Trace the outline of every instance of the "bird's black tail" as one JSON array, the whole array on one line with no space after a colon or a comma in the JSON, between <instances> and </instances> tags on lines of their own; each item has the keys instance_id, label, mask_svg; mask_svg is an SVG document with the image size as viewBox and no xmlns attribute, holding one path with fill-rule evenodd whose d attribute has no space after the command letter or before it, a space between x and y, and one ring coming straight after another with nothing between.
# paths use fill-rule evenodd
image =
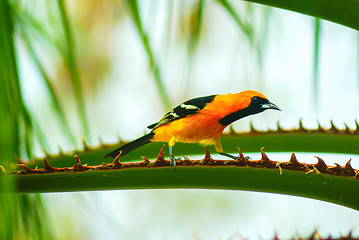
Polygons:
<instances>
[{"instance_id":1,"label":"bird's black tail","mask_svg":"<svg viewBox=\"0 0 359 240\"><path fill-rule=\"evenodd\" d=\"M150 133L132 141L124 145L112 152L106 155L105 158L107 157L114 158L121 152L122 152L121 156L122 156L136 149L137 148L142 146L150 142L151 139L153 138L154 134L155 133L151 132Z\"/></svg>"}]
</instances>

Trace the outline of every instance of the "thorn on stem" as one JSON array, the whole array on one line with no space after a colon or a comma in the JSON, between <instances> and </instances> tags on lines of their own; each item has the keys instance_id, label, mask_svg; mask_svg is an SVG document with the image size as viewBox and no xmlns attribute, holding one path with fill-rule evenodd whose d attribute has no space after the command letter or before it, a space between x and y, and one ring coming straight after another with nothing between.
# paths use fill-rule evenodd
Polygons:
<instances>
[{"instance_id":1,"label":"thorn on stem","mask_svg":"<svg viewBox=\"0 0 359 240\"><path fill-rule=\"evenodd\" d=\"M351 165L351 159L349 159L346 164L345 163L344 169L348 171L353 175L355 175L355 172Z\"/></svg>"},{"instance_id":2,"label":"thorn on stem","mask_svg":"<svg viewBox=\"0 0 359 240\"><path fill-rule=\"evenodd\" d=\"M300 118L299 121L299 129L297 129L301 132L306 132L306 130L303 125L302 118Z\"/></svg>"},{"instance_id":3,"label":"thorn on stem","mask_svg":"<svg viewBox=\"0 0 359 240\"><path fill-rule=\"evenodd\" d=\"M239 153L239 158L236 160L242 163L244 163L244 165L247 165L249 161L248 158L245 157L239 147L237 148Z\"/></svg>"},{"instance_id":4,"label":"thorn on stem","mask_svg":"<svg viewBox=\"0 0 359 240\"><path fill-rule=\"evenodd\" d=\"M76 171L85 171L93 168L91 167L90 167L82 165L80 159L78 155L74 155L74 156L76 159L75 158L75 163L73 167L73 170Z\"/></svg>"},{"instance_id":5,"label":"thorn on stem","mask_svg":"<svg viewBox=\"0 0 359 240\"><path fill-rule=\"evenodd\" d=\"M207 147L205 147L206 150L204 159L212 159Z\"/></svg>"},{"instance_id":6,"label":"thorn on stem","mask_svg":"<svg viewBox=\"0 0 359 240\"><path fill-rule=\"evenodd\" d=\"M149 164L150 162L148 158L144 156L142 156L140 157L144 160L143 163Z\"/></svg>"},{"instance_id":7,"label":"thorn on stem","mask_svg":"<svg viewBox=\"0 0 359 240\"><path fill-rule=\"evenodd\" d=\"M54 172L57 170L49 164L45 156L44 161L44 168L45 172Z\"/></svg>"},{"instance_id":8,"label":"thorn on stem","mask_svg":"<svg viewBox=\"0 0 359 240\"><path fill-rule=\"evenodd\" d=\"M257 133L258 131L254 128L252 120L250 123L250 133Z\"/></svg>"},{"instance_id":9,"label":"thorn on stem","mask_svg":"<svg viewBox=\"0 0 359 240\"><path fill-rule=\"evenodd\" d=\"M359 125L356 119L355 118L355 122L356 128L354 132L355 133L357 133L358 135L359 131Z\"/></svg>"},{"instance_id":10,"label":"thorn on stem","mask_svg":"<svg viewBox=\"0 0 359 240\"><path fill-rule=\"evenodd\" d=\"M61 146L58 146L59 151L58 155L63 156L65 155L63 149L62 150Z\"/></svg>"},{"instance_id":11,"label":"thorn on stem","mask_svg":"<svg viewBox=\"0 0 359 240\"><path fill-rule=\"evenodd\" d=\"M213 160L209 152L207 147L205 147L206 151L204 158L201 160L200 164L203 165L211 165L213 162Z\"/></svg>"},{"instance_id":12,"label":"thorn on stem","mask_svg":"<svg viewBox=\"0 0 359 240\"><path fill-rule=\"evenodd\" d=\"M113 163L111 165L112 168L116 169L121 168L122 164L120 163L119 158L122 154L122 151L120 151L120 152L114 159Z\"/></svg>"},{"instance_id":13,"label":"thorn on stem","mask_svg":"<svg viewBox=\"0 0 359 240\"><path fill-rule=\"evenodd\" d=\"M334 133L337 133L339 131L338 128L336 128L333 122L333 120L330 120L331 128L329 130Z\"/></svg>"},{"instance_id":14,"label":"thorn on stem","mask_svg":"<svg viewBox=\"0 0 359 240\"><path fill-rule=\"evenodd\" d=\"M86 139L84 138L82 138L82 143L84 148L84 152L85 151L89 150L89 148L86 142Z\"/></svg>"},{"instance_id":15,"label":"thorn on stem","mask_svg":"<svg viewBox=\"0 0 359 240\"><path fill-rule=\"evenodd\" d=\"M162 165L165 163L164 152L165 143L160 150L156 160L155 159L154 164L155 166Z\"/></svg>"},{"instance_id":16,"label":"thorn on stem","mask_svg":"<svg viewBox=\"0 0 359 240\"><path fill-rule=\"evenodd\" d=\"M353 132L345 122L344 124L345 128L344 132L347 134L352 134Z\"/></svg>"},{"instance_id":17,"label":"thorn on stem","mask_svg":"<svg viewBox=\"0 0 359 240\"><path fill-rule=\"evenodd\" d=\"M280 126L279 119L277 122L277 131L280 132L284 132L284 129Z\"/></svg>"},{"instance_id":18,"label":"thorn on stem","mask_svg":"<svg viewBox=\"0 0 359 240\"><path fill-rule=\"evenodd\" d=\"M318 160L318 161L313 167L319 171L321 173L323 173L327 171L327 167L328 168L323 159L317 156L315 156Z\"/></svg>"},{"instance_id":19,"label":"thorn on stem","mask_svg":"<svg viewBox=\"0 0 359 240\"><path fill-rule=\"evenodd\" d=\"M270 160L266 154L265 153L263 149L265 148L263 146L260 151L261 151L261 161L262 163L266 163L270 162Z\"/></svg>"},{"instance_id":20,"label":"thorn on stem","mask_svg":"<svg viewBox=\"0 0 359 240\"><path fill-rule=\"evenodd\" d=\"M301 165L297 159L294 152L291 154L291 156L289 162L291 164L295 166L297 166Z\"/></svg>"},{"instance_id":21,"label":"thorn on stem","mask_svg":"<svg viewBox=\"0 0 359 240\"><path fill-rule=\"evenodd\" d=\"M28 167L24 164L18 164L19 167L22 167L24 172L27 173L32 173L37 171L38 170L33 170Z\"/></svg>"}]
</instances>

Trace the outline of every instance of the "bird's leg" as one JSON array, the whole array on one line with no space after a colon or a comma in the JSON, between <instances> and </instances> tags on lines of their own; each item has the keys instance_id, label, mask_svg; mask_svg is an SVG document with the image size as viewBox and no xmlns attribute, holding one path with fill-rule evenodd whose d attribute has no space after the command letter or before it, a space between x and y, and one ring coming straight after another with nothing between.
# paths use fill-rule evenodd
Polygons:
<instances>
[{"instance_id":1,"label":"bird's leg","mask_svg":"<svg viewBox=\"0 0 359 240\"><path fill-rule=\"evenodd\" d=\"M235 160L236 159L237 159L239 158L235 156L227 153L223 152L223 149L221 145L220 140L221 139L217 138L215 144L216 151L221 155L228 157Z\"/></svg>"},{"instance_id":2,"label":"bird's leg","mask_svg":"<svg viewBox=\"0 0 359 240\"><path fill-rule=\"evenodd\" d=\"M172 152L172 146L169 145L169 150L170 160L170 164L173 164L175 171L176 169L176 162L177 160L181 160L181 157L175 158Z\"/></svg>"},{"instance_id":3,"label":"bird's leg","mask_svg":"<svg viewBox=\"0 0 359 240\"><path fill-rule=\"evenodd\" d=\"M170 160L170 164L174 164L173 165L176 170L176 160L173 155L172 150L172 146L169 145L169 150Z\"/></svg>"},{"instance_id":4,"label":"bird's leg","mask_svg":"<svg viewBox=\"0 0 359 240\"><path fill-rule=\"evenodd\" d=\"M233 159L235 159L233 160L237 159L239 158L235 156L224 152L219 152L219 154Z\"/></svg>"},{"instance_id":5,"label":"bird's leg","mask_svg":"<svg viewBox=\"0 0 359 240\"><path fill-rule=\"evenodd\" d=\"M235 160L239 158L240 157L237 157L233 155L223 152L221 152L218 154L234 159ZM249 156L245 156L245 159L250 160L252 160Z\"/></svg>"}]
</instances>

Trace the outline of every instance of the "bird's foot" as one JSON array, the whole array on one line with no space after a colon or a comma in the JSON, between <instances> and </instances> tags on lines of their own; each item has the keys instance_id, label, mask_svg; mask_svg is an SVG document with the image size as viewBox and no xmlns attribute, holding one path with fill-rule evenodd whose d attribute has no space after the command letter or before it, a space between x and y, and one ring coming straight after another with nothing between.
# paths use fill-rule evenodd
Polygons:
<instances>
[{"instance_id":1,"label":"bird's foot","mask_svg":"<svg viewBox=\"0 0 359 240\"><path fill-rule=\"evenodd\" d=\"M181 157L177 157L177 158L172 155L170 155L170 165L173 165L174 167L175 172L176 170L176 163L177 161L181 161L183 159Z\"/></svg>"}]
</instances>

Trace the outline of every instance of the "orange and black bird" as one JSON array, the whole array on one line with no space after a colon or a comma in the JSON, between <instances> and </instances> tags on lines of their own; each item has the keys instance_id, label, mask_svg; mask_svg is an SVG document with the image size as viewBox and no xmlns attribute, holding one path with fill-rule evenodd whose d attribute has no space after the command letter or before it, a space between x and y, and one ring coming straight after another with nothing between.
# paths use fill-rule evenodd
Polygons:
<instances>
[{"instance_id":1,"label":"orange and black bird","mask_svg":"<svg viewBox=\"0 0 359 240\"><path fill-rule=\"evenodd\" d=\"M119 154L124 155L145 144L152 142L167 142L169 146L170 160L175 165L175 159L172 153L172 148L176 142L189 143L198 143L204 146L210 145L214 145L217 152L222 155L235 159L236 157L224 152L220 142L220 137L225 128L232 123L244 117L262 112L268 109L280 110L280 108L271 102L262 94L255 91L248 90L236 94L216 95L205 96L191 99L182 103L167 113L157 122L148 126L151 132L139 138L124 145L112 152L104 156L114 158Z\"/></svg>"}]
</instances>

